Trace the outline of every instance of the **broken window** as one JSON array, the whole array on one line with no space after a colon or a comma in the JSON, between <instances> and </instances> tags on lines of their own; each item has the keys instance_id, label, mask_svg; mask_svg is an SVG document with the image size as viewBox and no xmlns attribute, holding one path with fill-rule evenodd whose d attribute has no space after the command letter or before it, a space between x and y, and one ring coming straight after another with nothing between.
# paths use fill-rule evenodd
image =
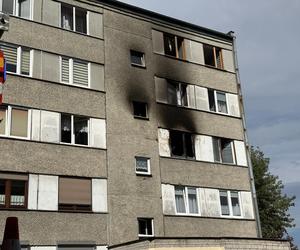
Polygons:
<instances>
[{"instance_id":1,"label":"broken window","mask_svg":"<svg viewBox=\"0 0 300 250\"><path fill-rule=\"evenodd\" d=\"M21 137L25 137L25 139L28 135L28 110L13 108L11 110L11 120L10 135L12 136Z\"/></svg>"},{"instance_id":2,"label":"broken window","mask_svg":"<svg viewBox=\"0 0 300 250\"><path fill-rule=\"evenodd\" d=\"M221 212L222 215L227 216L241 216L240 200L239 196L239 192L235 191L230 191L220 190L219 192L220 196Z\"/></svg>"},{"instance_id":3,"label":"broken window","mask_svg":"<svg viewBox=\"0 0 300 250\"><path fill-rule=\"evenodd\" d=\"M204 44L203 47L204 55L204 59L205 65L207 65L221 69L223 69L223 65L222 50L219 48L209 45Z\"/></svg>"},{"instance_id":4,"label":"broken window","mask_svg":"<svg viewBox=\"0 0 300 250\"><path fill-rule=\"evenodd\" d=\"M184 39L181 37L176 36L171 34L164 33L164 44L165 54L170 56L182 59L185 59L185 50Z\"/></svg>"},{"instance_id":5,"label":"broken window","mask_svg":"<svg viewBox=\"0 0 300 250\"><path fill-rule=\"evenodd\" d=\"M170 131L170 138L171 150L172 156L178 157L189 158L193 158L195 157L194 150L194 145L193 135L189 133L178 131Z\"/></svg>"},{"instance_id":6,"label":"broken window","mask_svg":"<svg viewBox=\"0 0 300 250\"><path fill-rule=\"evenodd\" d=\"M138 218L138 222L139 234L138 232L139 237L150 237L154 236L153 223L153 219L151 218Z\"/></svg>"},{"instance_id":7,"label":"broken window","mask_svg":"<svg viewBox=\"0 0 300 250\"><path fill-rule=\"evenodd\" d=\"M145 58L144 53L136 51L131 50L130 53L131 63L132 65L145 67Z\"/></svg>"},{"instance_id":8,"label":"broken window","mask_svg":"<svg viewBox=\"0 0 300 250\"><path fill-rule=\"evenodd\" d=\"M169 80L168 81L167 91L168 95L168 103L173 105L184 106L188 106L187 86L188 85L181 83Z\"/></svg>"},{"instance_id":9,"label":"broken window","mask_svg":"<svg viewBox=\"0 0 300 250\"><path fill-rule=\"evenodd\" d=\"M212 90L213 89L208 89L209 106L210 110L210 111L222 113L228 114L227 102L226 93L218 91Z\"/></svg>"},{"instance_id":10,"label":"broken window","mask_svg":"<svg viewBox=\"0 0 300 250\"><path fill-rule=\"evenodd\" d=\"M176 209L177 213L190 214L198 214L199 212L198 206L197 189L192 187L186 187L176 186L175 189L175 199Z\"/></svg>"},{"instance_id":11,"label":"broken window","mask_svg":"<svg viewBox=\"0 0 300 250\"><path fill-rule=\"evenodd\" d=\"M139 118L148 118L147 105L147 103L139 102L134 101L133 104L133 109L134 117Z\"/></svg>"},{"instance_id":12,"label":"broken window","mask_svg":"<svg viewBox=\"0 0 300 250\"><path fill-rule=\"evenodd\" d=\"M136 173L141 174L148 174L152 173L150 171L150 159L145 157L135 157L136 162L135 167L136 165Z\"/></svg>"},{"instance_id":13,"label":"broken window","mask_svg":"<svg viewBox=\"0 0 300 250\"><path fill-rule=\"evenodd\" d=\"M228 163L234 163L232 145L232 140L228 139L220 138L215 138L214 136L213 141L214 160L215 162Z\"/></svg>"}]
</instances>

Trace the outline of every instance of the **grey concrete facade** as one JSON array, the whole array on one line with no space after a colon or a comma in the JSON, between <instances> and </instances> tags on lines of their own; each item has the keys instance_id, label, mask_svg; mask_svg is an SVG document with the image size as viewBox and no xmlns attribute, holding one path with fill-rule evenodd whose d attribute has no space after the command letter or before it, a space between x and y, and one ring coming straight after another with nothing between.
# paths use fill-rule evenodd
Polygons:
<instances>
[{"instance_id":1,"label":"grey concrete facade","mask_svg":"<svg viewBox=\"0 0 300 250\"><path fill-rule=\"evenodd\" d=\"M19 218L21 240L37 248L47 247L54 250L60 245L93 245L99 250L115 245L138 240L139 236L138 218L150 218L153 223L153 237L229 237L254 238L258 237L257 220L254 211L248 164L240 164L239 157L245 158L246 152L234 143L244 144L245 137L242 117L204 110L160 103L156 97L155 76L232 95L239 96L239 90L233 62L231 68L218 69L203 64L171 57L155 51L153 31L172 34L184 38L187 43L208 44L224 50L224 65L233 61L233 39L228 35L183 23L112 1L64 0L31 0L32 6L31 21L11 14L9 31L4 33L0 41L3 45L31 50L30 74L8 73L3 95L7 126L4 134L0 134L1 159L0 164L0 175L17 174L28 175L28 206L24 209L3 208L0 212L0 227L3 228L6 216L15 216ZM231 141L233 163L227 164L219 162L163 156L159 149L160 142L159 129L173 130L211 138L224 138ZM67 177L91 180L92 211L60 211L59 202L60 197L58 179ZM179 186L197 188L197 203L206 207L195 214L167 214L164 210L167 201L163 188L164 184L172 188ZM62 114L74 117L84 117L88 119L88 145L76 145L75 139L70 143L62 143ZM75 10L87 10L87 35L61 28L61 9L64 4ZM221 212L212 216L202 213L211 204L221 211L219 190L238 193L241 216L222 216ZM26 138L11 136L11 113L14 108L28 110L28 134ZM63 81L63 58L68 58L68 77L74 78L73 68L75 60L87 64L88 84L84 86ZM43 185L49 185L55 190L46 190L55 202L49 200L50 208L45 203L40 209L38 198L45 188L33 179L39 175L49 178ZM222 247L226 249L244 249L245 242L241 240L239 248L230 247L231 241L203 240L186 245ZM150 158L151 175L141 175L136 173L136 157ZM133 114L133 101L147 103L147 119L136 119ZM136 67L131 64L130 51L143 52L146 67ZM132 246L127 245L118 249L155 249L156 245L140 243ZM175 240L170 240L165 246L186 246ZM274 243L278 249L289 249L285 243ZM43 122L42 114L43 110L48 115ZM49 127L45 133L42 129L43 124ZM217 200L209 200L217 192ZM171 201L175 208L175 193ZM266 241L267 249L272 243ZM250 216L244 216L250 209ZM44 132L46 140L41 139ZM243 103L238 101L237 108ZM34 116L36 110L40 116ZM253 240L252 245L258 244Z\"/></svg>"}]
</instances>

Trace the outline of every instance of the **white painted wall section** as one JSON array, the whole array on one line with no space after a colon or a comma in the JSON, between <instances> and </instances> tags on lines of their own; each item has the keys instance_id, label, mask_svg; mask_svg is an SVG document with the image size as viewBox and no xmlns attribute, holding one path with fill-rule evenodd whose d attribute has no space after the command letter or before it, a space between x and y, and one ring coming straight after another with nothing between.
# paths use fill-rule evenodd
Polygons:
<instances>
[{"instance_id":1,"label":"white painted wall section","mask_svg":"<svg viewBox=\"0 0 300 250\"><path fill-rule=\"evenodd\" d=\"M223 57L224 69L231 72L235 72L234 58L233 53L232 51L223 49L222 52Z\"/></svg>"},{"instance_id":2,"label":"white painted wall section","mask_svg":"<svg viewBox=\"0 0 300 250\"><path fill-rule=\"evenodd\" d=\"M195 135L195 148L196 160L201 161L203 161L214 162L213 147L212 141L212 137L210 136L199 135Z\"/></svg>"},{"instance_id":3,"label":"white painted wall section","mask_svg":"<svg viewBox=\"0 0 300 250\"><path fill-rule=\"evenodd\" d=\"M39 175L38 196L38 209L41 210L49 210L54 211L58 210L58 176Z\"/></svg>"},{"instance_id":4,"label":"white painted wall section","mask_svg":"<svg viewBox=\"0 0 300 250\"><path fill-rule=\"evenodd\" d=\"M38 184L39 178L38 180L38 175L30 174L29 175L28 192L28 209L31 210L35 210L37 209L38 197Z\"/></svg>"},{"instance_id":5,"label":"white painted wall section","mask_svg":"<svg viewBox=\"0 0 300 250\"><path fill-rule=\"evenodd\" d=\"M32 123L31 130L31 139L33 140L40 141L40 132L41 116L41 111L39 110L31 110L32 118L31 125Z\"/></svg>"},{"instance_id":6,"label":"white painted wall section","mask_svg":"<svg viewBox=\"0 0 300 250\"><path fill-rule=\"evenodd\" d=\"M160 54L164 54L164 43L163 32L158 31L154 30L152 30L152 35L153 47L153 51Z\"/></svg>"},{"instance_id":7,"label":"white painted wall section","mask_svg":"<svg viewBox=\"0 0 300 250\"><path fill-rule=\"evenodd\" d=\"M236 117L240 117L240 110L239 103L239 99L238 95L234 94L231 94L227 93L226 96L227 94L227 99L229 111L229 114Z\"/></svg>"},{"instance_id":8,"label":"white painted wall section","mask_svg":"<svg viewBox=\"0 0 300 250\"><path fill-rule=\"evenodd\" d=\"M237 164L237 165L242 166L248 166L246 151L245 143L242 141L236 141L235 139L234 143L236 156Z\"/></svg>"},{"instance_id":9,"label":"white painted wall section","mask_svg":"<svg viewBox=\"0 0 300 250\"><path fill-rule=\"evenodd\" d=\"M92 208L93 212L107 212L107 180L105 179L92 179Z\"/></svg>"},{"instance_id":10,"label":"white painted wall section","mask_svg":"<svg viewBox=\"0 0 300 250\"><path fill-rule=\"evenodd\" d=\"M169 157L171 156L171 152L169 142L170 134L168 130L159 128L161 129L158 129L158 133L159 147L159 155L162 156Z\"/></svg>"},{"instance_id":11,"label":"white painted wall section","mask_svg":"<svg viewBox=\"0 0 300 250\"><path fill-rule=\"evenodd\" d=\"M175 189L173 185L166 184L162 184L162 195L163 209L163 213L167 215L174 215L176 214L175 199Z\"/></svg>"},{"instance_id":12,"label":"white painted wall section","mask_svg":"<svg viewBox=\"0 0 300 250\"><path fill-rule=\"evenodd\" d=\"M91 132L90 136L91 144L92 147L102 148L105 149L106 147L106 121L102 119L98 119L92 118L90 120Z\"/></svg>"},{"instance_id":13,"label":"white painted wall section","mask_svg":"<svg viewBox=\"0 0 300 250\"><path fill-rule=\"evenodd\" d=\"M209 109L209 105L208 92L207 88L204 88L199 86L195 86L196 105L196 108L200 110L203 110L208 111Z\"/></svg>"},{"instance_id":14,"label":"white painted wall section","mask_svg":"<svg viewBox=\"0 0 300 250\"><path fill-rule=\"evenodd\" d=\"M205 199L206 207L207 207L205 216L212 217L219 217L221 214L221 207L220 203L219 190L215 189L205 189ZM203 215L204 217L204 214Z\"/></svg>"},{"instance_id":15,"label":"white painted wall section","mask_svg":"<svg viewBox=\"0 0 300 250\"><path fill-rule=\"evenodd\" d=\"M251 192L241 192L240 194L241 198L241 202L242 206L243 217L247 219L254 219L254 210L252 196Z\"/></svg>"},{"instance_id":16,"label":"white painted wall section","mask_svg":"<svg viewBox=\"0 0 300 250\"><path fill-rule=\"evenodd\" d=\"M168 84L167 80L163 78L155 77L155 85L156 97L156 101L164 103L168 103L168 98L167 94L168 90L167 91L168 85Z\"/></svg>"},{"instance_id":17,"label":"white painted wall section","mask_svg":"<svg viewBox=\"0 0 300 250\"><path fill-rule=\"evenodd\" d=\"M43 111L41 111L41 141L50 142L54 142L58 143L60 140L59 136L60 134L60 114L55 112Z\"/></svg>"}]
</instances>

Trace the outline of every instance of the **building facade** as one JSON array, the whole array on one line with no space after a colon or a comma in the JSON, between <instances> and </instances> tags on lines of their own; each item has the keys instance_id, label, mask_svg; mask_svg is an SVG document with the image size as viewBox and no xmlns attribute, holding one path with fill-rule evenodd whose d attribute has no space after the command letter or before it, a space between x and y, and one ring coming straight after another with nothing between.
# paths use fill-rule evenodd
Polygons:
<instances>
[{"instance_id":1,"label":"building facade","mask_svg":"<svg viewBox=\"0 0 300 250\"><path fill-rule=\"evenodd\" d=\"M23 247L39 250L57 249L104 249L148 237L170 238L257 238L259 234L259 223L256 217L255 200L247 151L243 109L234 50L234 39L232 35L210 30L111 0L0 0L2 11L10 14L10 28L1 37L1 49L5 54L7 65L7 80L4 86L3 103L0 109L0 145L1 149L0 180L1 231L7 216L19 217L20 237ZM288 243L270 243L281 249L288 249ZM152 246L137 249L156 248Z\"/></svg>"}]
</instances>

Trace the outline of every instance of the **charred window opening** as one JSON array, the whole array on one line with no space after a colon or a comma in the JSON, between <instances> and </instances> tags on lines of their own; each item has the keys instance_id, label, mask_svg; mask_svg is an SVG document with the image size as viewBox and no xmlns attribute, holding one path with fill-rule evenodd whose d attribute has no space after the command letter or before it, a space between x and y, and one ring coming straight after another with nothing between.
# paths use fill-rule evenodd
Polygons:
<instances>
[{"instance_id":1,"label":"charred window opening","mask_svg":"<svg viewBox=\"0 0 300 250\"><path fill-rule=\"evenodd\" d=\"M144 53L136 51L131 50L130 52L131 64L131 65L136 66L146 67L145 66L145 57Z\"/></svg>"},{"instance_id":2,"label":"charred window opening","mask_svg":"<svg viewBox=\"0 0 300 250\"><path fill-rule=\"evenodd\" d=\"M170 56L182 59L185 59L185 49L184 38L180 37L170 34L165 33L164 36L164 44L165 54Z\"/></svg>"},{"instance_id":3,"label":"charred window opening","mask_svg":"<svg viewBox=\"0 0 300 250\"><path fill-rule=\"evenodd\" d=\"M215 98L214 94L214 90L210 89L208 89L209 105L210 112L211 111L216 112Z\"/></svg>"},{"instance_id":4,"label":"charred window opening","mask_svg":"<svg viewBox=\"0 0 300 250\"><path fill-rule=\"evenodd\" d=\"M214 158L215 162L227 163L232 164L234 163L233 153L232 146L232 140L228 139L218 138L213 138L213 142Z\"/></svg>"},{"instance_id":5,"label":"charred window opening","mask_svg":"<svg viewBox=\"0 0 300 250\"><path fill-rule=\"evenodd\" d=\"M209 45L203 45L204 57L205 65L207 65L221 69L223 69L223 65L222 50L219 48Z\"/></svg>"},{"instance_id":6,"label":"charred window opening","mask_svg":"<svg viewBox=\"0 0 300 250\"><path fill-rule=\"evenodd\" d=\"M184 106L188 106L187 86L186 84L180 83L174 81L168 80L167 92L168 94L168 103L173 105Z\"/></svg>"},{"instance_id":7,"label":"charred window opening","mask_svg":"<svg viewBox=\"0 0 300 250\"><path fill-rule=\"evenodd\" d=\"M133 101L133 109L134 117L136 118L140 118L147 119L148 117L148 107L147 103L141 102L139 102Z\"/></svg>"},{"instance_id":8,"label":"charred window opening","mask_svg":"<svg viewBox=\"0 0 300 250\"><path fill-rule=\"evenodd\" d=\"M170 131L170 138L171 150L172 156L176 157L189 158L193 159L195 156L194 149L194 145L193 135L189 133L178 131Z\"/></svg>"}]
</instances>

